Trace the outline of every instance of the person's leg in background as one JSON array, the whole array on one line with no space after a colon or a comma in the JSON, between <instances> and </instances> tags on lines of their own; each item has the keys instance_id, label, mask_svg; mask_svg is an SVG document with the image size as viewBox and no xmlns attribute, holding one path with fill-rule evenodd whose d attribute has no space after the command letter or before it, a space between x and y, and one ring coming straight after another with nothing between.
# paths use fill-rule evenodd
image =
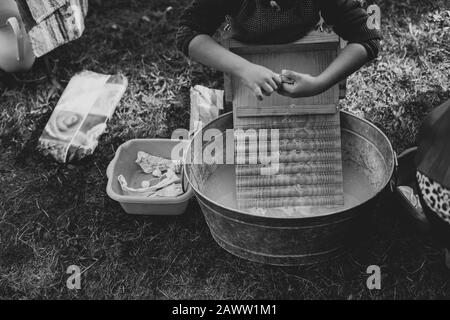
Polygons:
<instances>
[{"instance_id":1,"label":"person's leg in background","mask_svg":"<svg viewBox=\"0 0 450 320\"><path fill-rule=\"evenodd\" d=\"M432 180L425 175L418 171L416 175L421 204L428 219L433 232L440 244L444 246L445 260L446 265L450 270L450 191L438 183Z\"/></svg>"},{"instance_id":2,"label":"person's leg in background","mask_svg":"<svg viewBox=\"0 0 450 320\"><path fill-rule=\"evenodd\" d=\"M0 0L0 69L7 72L16 72L29 70L33 65L35 58L28 35L26 31L17 5L15 0Z\"/></svg>"}]
</instances>

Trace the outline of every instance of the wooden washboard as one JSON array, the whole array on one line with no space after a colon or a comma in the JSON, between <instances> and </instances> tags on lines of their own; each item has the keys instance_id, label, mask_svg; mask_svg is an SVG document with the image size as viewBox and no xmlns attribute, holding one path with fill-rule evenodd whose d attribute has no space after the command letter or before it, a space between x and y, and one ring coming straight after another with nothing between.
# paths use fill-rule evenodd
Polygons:
<instances>
[{"instance_id":1,"label":"wooden washboard","mask_svg":"<svg viewBox=\"0 0 450 320\"><path fill-rule=\"evenodd\" d=\"M279 165L276 169L276 173L258 159L257 164L249 164L249 159L257 154L259 149L258 144L246 142L242 145L236 144L235 152L236 158L236 192L238 209L290 208L294 210L313 206L328 207L344 205L340 121L337 104L339 98L346 95L341 83L337 84L322 94L312 97L294 99L275 94L258 101L251 91L242 85L238 79L225 75L225 99L233 103L234 129L256 129L268 129L269 141L271 136L270 129L279 129ZM314 31L295 43L279 45L247 45L231 39L225 41L224 45L234 52L253 62L267 67L275 72L285 69L316 75L323 71L334 59L340 49L338 35ZM270 144L262 140L257 143L264 143L270 151ZM246 159L245 164L239 164L239 160Z\"/></svg>"}]
</instances>

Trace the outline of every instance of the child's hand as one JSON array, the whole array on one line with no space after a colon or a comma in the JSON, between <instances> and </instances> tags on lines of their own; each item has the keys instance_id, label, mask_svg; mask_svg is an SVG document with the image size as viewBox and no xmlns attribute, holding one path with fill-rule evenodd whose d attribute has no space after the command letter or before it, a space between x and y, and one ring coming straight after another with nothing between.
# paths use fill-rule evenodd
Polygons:
<instances>
[{"instance_id":1,"label":"child's hand","mask_svg":"<svg viewBox=\"0 0 450 320\"><path fill-rule=\"evenodd\" d=\"M248 87L254 94L259 100L263 100L263 95L270 96L274 92L278 91L282 83L281 78L279 74L275 73L269 69L259 65L251 63L249 63L247 67L242 69L239 76L244 85Z\"/></svg>"},{"instance_id":2,"label":"child's hand","mask_svg":"<svg viewBox=\"0 0 450 320\"><path fill-rule=\"evenodd\" d=\"M325 91L326 87L319 77L312 76L308 74L303 74L288 70L282 70L281 76L283 83L279 92L280 94L293 98L313 96Z\"/></svg>"}]
</instances>

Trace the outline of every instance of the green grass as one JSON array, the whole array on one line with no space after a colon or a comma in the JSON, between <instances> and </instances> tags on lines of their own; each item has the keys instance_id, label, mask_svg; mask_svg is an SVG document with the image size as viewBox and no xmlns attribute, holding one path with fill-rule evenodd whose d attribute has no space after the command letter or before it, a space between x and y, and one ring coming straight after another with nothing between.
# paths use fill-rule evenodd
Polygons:
<instances>
[{"instance_id":1,"label":"green grass","mask_svg":"<svg viewBox=\"0 0 450 320\"><path fill-rule=\"evenodd\" d=\"M117 147L123 142L136 137L169 137L173 129L188 126L189 112L186 94L190 84L202 84L212 87L222 87L220 74L189 62L174 49L174 36L177 18L187 1L175 0L134 1L114 0L91 6L85 35L80 39L49 54L53 75L64 87L74 73L86 69L106 73L122 72L129 78L129 87L93 156L71 165L59 165L40 155L35 149L37 141L62 91L54 87L48 78L43 60L38 60L31 73L0 76L0 298L142 298L155 299L178 298L293 298L387 299L404 298L450 298L450 272L445 268L440 248L429 235L420 234L402 216L402 210L391 201L379 202L370 218L370 230L348 254L332 262L317 266L284 268L260 265L239 259L219 248L210 235L197 203L192 201L186 214L180 217L135 217L124 214L119 205L107 197L105 170ZM348 84L348 95L341 106L375 122L389 136L398 152L413 144L418 124L429 110L449 98L450 42L450 9L447 0L424 1L420 0L401 1L386 0L376 2L381 6L384 39L380 57L350 78ZM69 291L66 287L66 268L73 264L83 267L82 291ZM366 267L373 264L381 265L383 277L381 291L369 291L366 287ZM160 15L168 5L174 9L166 15Z\"/></svg>"}]
</instances>

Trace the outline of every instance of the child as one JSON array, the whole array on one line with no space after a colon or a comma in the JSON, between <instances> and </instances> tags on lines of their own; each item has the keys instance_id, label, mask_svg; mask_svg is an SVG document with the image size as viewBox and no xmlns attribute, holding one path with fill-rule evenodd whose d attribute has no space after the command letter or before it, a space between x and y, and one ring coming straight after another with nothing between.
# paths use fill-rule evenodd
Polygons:
<instances>
[{"instance_id":1,"label":"child","mask_svg":"<svg viewBox=\"0 0 450 320\"><path fill-rule=\"evenodd\" d=\"M416 157L417 173L416 173L418 188L420 191L420 198L422 206L433 230L433 233L445 248L446 260L446 265L450 270L450 142L449 138L450 134L450 99L448 101L431 111L424 121L420 129L418 137L418 149Z\"/></svg>"},{"instance_id":2,"label":"child","mask_svg":"<svg viewBox=\"0 0 450 320\"><path fill-rule=\"evenodd\" d=\"M236 0L195 0L185 11L181 18L177 38L177 45L186 55L203 64L240 78L244 85L251 89L257 98L262 100L264 95L268 96L275 92L292 97L302 97L316 95L326 90L358 69L365 63L378 55L380 35L378 31L367 27L367 13L361 7L357 0ZM226 49L213 40L212 35L228 16L230 20L234 39L247 43L272 44L292 42L301 38L314 28L322 15L326 23L333 26L335 32L349 43L336 59L319 75L315 76L284 70L281 75L289 81L282 81L282 77L274 71L252 63Z\"/></svg>"}]
</instances>

